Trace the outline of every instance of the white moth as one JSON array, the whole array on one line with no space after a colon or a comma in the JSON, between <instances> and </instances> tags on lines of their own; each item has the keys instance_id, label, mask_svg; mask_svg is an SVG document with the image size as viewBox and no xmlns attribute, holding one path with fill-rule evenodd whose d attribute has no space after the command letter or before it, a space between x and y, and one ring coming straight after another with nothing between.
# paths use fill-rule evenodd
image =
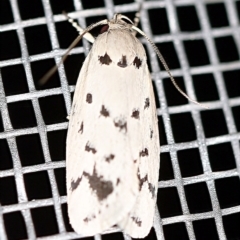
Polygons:
<instances>
[{"instance_id":1,"label":"white moth","mask_svg":"<svg viewBox=\"0 0 240 240\"><path fill-rule=\"evenodd\" d=\"M89 41L94 42L92 48L83 65L77 83L70 118L67 139L67 154L66 158L67 176L67 192L68 212L71 225L77 233L84 235L93 235L104 232L114 226L118 226L127 234L135 238L143 238L148 234L153 224L158 185L158 180L160 157L160 148L157 115L151 77L146 62L146 54L142 44L135 36L136 31L142 34L152 46L164 66L177 90L189 100L199 105L204 106L188 97L176 84L164 59L152 41L125 16L116 14L112 20L104 20L89 26L86 30L77 29L82 33L73 43L68 51L87 33ZM103 31L95 40L88 32L95 27L104 24ZM57 67L51 70L43 79L42 83L52 75Z\"/></svg>"},{"instance_id":2,"label":"white moth","mask_svg":"<svg viewBox=\"0 0 240 240\"><path fill-rule=\"evenodd\" d=\"M117 13L111 21L103 20L100 25L107 24L109 28L103 27L105 31L97 37L82 67L77 83L70 118L67 139L67 154L66 158L67 176L67 192L68 212L71 224L76 232L85 235L94 235L103 232L116 225L132 237L142 238L148 234L153 224L158 185L160 149L158 125L152 82L146 61L146 54L142 44L134 35L133 25L123 21L128 18Z\"/></svg>"}]
</instances>

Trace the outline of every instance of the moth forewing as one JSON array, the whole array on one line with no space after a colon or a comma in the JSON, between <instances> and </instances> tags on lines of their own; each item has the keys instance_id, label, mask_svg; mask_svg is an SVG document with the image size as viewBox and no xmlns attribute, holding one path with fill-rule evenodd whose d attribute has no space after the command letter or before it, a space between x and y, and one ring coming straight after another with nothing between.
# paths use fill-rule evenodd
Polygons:
<instances>
[{"instance_id":1,"label":"moth forewing","mask_svg":"<svg viewBox=\"0 0 240 240\"><path fill-rule=\"evenodd\" d=\"M70 222L76 232L85 235L94 235L100 233L116 225L131 236L141 238L147 235L152 227L158 186L159 160L160 148L156 109L151 78L146 62L145 50L140 42L132 33L131 25L125 22L120 14L108 23L108 30L97 37L82 67L77 83L70 118L67 139L67 197Z\"/></svg>"}]
</instances>

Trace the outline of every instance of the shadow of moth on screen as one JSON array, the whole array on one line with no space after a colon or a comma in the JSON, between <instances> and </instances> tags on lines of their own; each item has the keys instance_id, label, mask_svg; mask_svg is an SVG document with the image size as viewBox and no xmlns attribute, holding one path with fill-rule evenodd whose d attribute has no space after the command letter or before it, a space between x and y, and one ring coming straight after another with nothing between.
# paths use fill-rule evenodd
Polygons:
<instances>
[{"instance_id":1,"label":"shadow of moth on screen","mask_svg":"<svg viewBox=\"0 0 240 240\"><path fill-rule=\"evenodd\" d=\"M117 13L112 20L103 20L90 26L84 30L75 25L81 34L69 48L68 53L83 36L86 32L86 38L94 44L85 61L79 75L75 91L71 112L69 118L69 125L67 137L67 154L66 158L67 178L67 191L68 213L71 225L76 232L83 235L90 236L104 232L116 225L130 236L136 238L143 238L148 234L153 224L158 186L158 179L160 160L160 147L158 127L158 121L151 78L146 61L146 54L142 44L135 36L136 32L142 34L152 46L168 73L171 80L178 91L191 101L201 105L187 96L178 86L173 78L163 57L153 42L125 16ZM103 25L100 35L95 39L88 33L92 28Z\"/></svg>"}]
</instances>

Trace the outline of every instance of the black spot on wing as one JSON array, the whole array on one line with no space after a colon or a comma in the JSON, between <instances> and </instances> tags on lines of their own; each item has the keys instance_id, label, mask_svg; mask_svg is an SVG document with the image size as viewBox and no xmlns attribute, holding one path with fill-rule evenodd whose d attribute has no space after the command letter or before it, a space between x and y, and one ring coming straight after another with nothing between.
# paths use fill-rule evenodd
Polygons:
<instances>
[{"instance_id":1,"label":"black spot on wing","mask_svg":"<svg viewBox=\"0 0 240 240\"><path fill-rule=\"evenodd\" d=\"M70 190L73 191L77 188L80 183L82 179L82 177L79 178L78 176L78 179L76 180L77 181L71 180L71 185Z\"/></svg>"},{"instance_id":2,"label":"black spot on wing","mask_svg":"<svg viewBox=\"0 0 240 240\"><path fill-rule=\"evenodd\" d=\"M148 156L148 149L146 148L142 150L139 154L140 157L143 157Z\"/></svg>"},{"instance_id":3,"label":"black spot on wing","mask_svg":"<svg viewBox=\"0 0 240 240\"><path fill-rule=\"evenodd\" d=\"M133 221L133 222L137 224L137 226L141 227L142 222L139 218L135 217L131 217L131 218Z\"/></svg>"},{"instance_id":4,"label":"black spot on wing","mask_svg":"<svg viewBox=\"0 0 240 240\"><path fill-rule=\"evenodd\" d=\"M144 109L149 108L150 104L149 98L146 98L145 101Z\"/></svg>"},{"instance_id":5,"label":"black spot on wing","mask_svg":"<svg viewBox=\"0 0 240 240\"><path fill-rule=\"evenodd\" d=\"M84 126L83 122L81 122L80 129L79 128L78 133L81 133L82 135Z\"/></svg>"},{"instance_id":6,"label":"black spot on wing","mask_svg":"<svg viewBox=\"0 0 240 240\"><path fill-rule=\"evenodd\" d=\"M152 194L152 198L156 197L155 196L155 186L153 184L149 183L148 182L148 187L151 194Z\"/></svg>"},{"instance_id":7,"label":"black spot on wing","mask_svg":"<svg viewBox=\"0 0 240 240\"><path fill-rule=\"evenodd\" d=\"M148 180L148 176L147 174L142 178L141 179L139 171L138 169L138 173L137 175L139 182L139 191L141 191L142 187L145 182L147 182L149 191L151 194L153 199L155 196L155 187L151 182L150 184Z\"/></svg>"},{"instance_id":8,"label":"black spot on wing","mask_svg":"<svg viewBox=\"0 0 240 240\"><path fill-rule=\"evenodd\" d=\"M109 112L105 107L103 104L100 112L100 113L102 116L107 117L109 116Z\"/></svg>"},{"instance_id":9,"label":"black spot on wing","mask_svg":"<svg viewBox=\"0 0 240 240\"><path fill-rule=\"evenodd\" d=\"M153 134L153 130L150 130L150 137L152 140Z\"/></svg>"},{"instance_id":10,"label":"black spot on wing","mask_svg":"<svg viewBox=\"0 0 240 240\"><path fill-rule=\"evenodd\" d=\"M86 96L86 103L87 101L90 105L92 102L92 94L88 93Z\"/></svg>"},{"instance_id":11,"label":"black spot on wing","mask_svg":"<svg viewBox=\"0 0 240 240\"><path fill-rule=\"evenodd\" d=\"M142 61L137 57L136 56L133 62L133 65L137 67L139 69L142 63Z\"/></svg>"},{"instance_id":12,"label":"black spot on wing","mask_svg":"<svg viewBox=\"0 0 240 240\"><path fill-rule=\"evenodd\" d=\"M120 131L125 130L125 134L127 131L127 122L125 120L121 119L119 120L114 121L114 123L115 127L119 128Z\"/></svg>"},{"instance_id":13,"label":"black spot on wing","mask_svg":"<svg viewBox=\"0 0 240 240\"><path fill-rule=\"evenodd\" d=\"M96 215L94 214L91 216L87 217L82 220L87 223L91 221L96 218Z\"/></svg>"},{"instance_id":14,"label":"black spot on wing","mask_svg":"<svg viewBox=\"0 0 240 240\"><path fill-rule=\"evenodd\" d=\"M88 141L87 144L85 146L85 151L90 152L92 152L94 154L97 152L95 148L91 147L90 143Z\"/></svg>"},{"instance_id":15,"label":"black spot on wing","mask_svg":"<svg viewBox=\"0 0 240 240\"><path fill-rule=\"evenodd\" d=\"M111 59L107 53L106 52L104 56L99 56L98 59L102 65L111 65L109 64L113 61Z\"/></svg>"},{"instance_id":16,"label":"black spot on wing","mask_svg":"<svg viewBox=\"0 0 240 240\"><path fill-rule=\"evenodd\" d=\"M105 157L106 162L108 162L112 161L115 157L115 155L113 154L108 155L110 156Z\"/></svg>"},{"instance_id":17,"label":"black spot on wing","mask_svg":"<svg viewBox=\"0 0 240 240\"><path fill-rule=\"evenodd\" d=\"M126 56L122 56L121 60L117 63L118 66L123 68L127 67L127 61Z\"/></svg>"},{"instance_id":18,"label":"black spot on wing","mask_svg":"<svg viewBox=\"0 0 240 240\"><path fill-rule=\"evenodd\" d=\"M96 167L94 167L93 173L92 175L86 172L83 172L83 174L87 179L88 177L90 187L93 191L94 192L95 192L97 196L99 201L101 201L107 198L113 191L113 185L111 181L109 181L103 180L103 176L97 174Z\"/></svg>"},{"instance_id":19,"label":"black spot on wing","mask_svg":"<svg viewBox=\"0 0 240 240\"><path fill-rule=\"evenodd\" d=\"M118 177L117 180L116 185L118 185L120 183L120 179Z\"/></svg>"},{"instance_id":20,"label":"black spot on wing","mask_svg":"<svg viewBox=\"0 0 240 240\"><path fill-rule=\"evenodd\" d=\"M145 182L149 181L148 180L148 176L146 174L145 177L141 178L140 175L140 173L138 173L138 176L137 174L139 181L139 192L141 190L144 183Z\"/></svg>"},{"instance_id":21,"label":"black spot on wing","mask_svg":"<svg viewBox=\"0 0 240 240\"><path fill-rule=\"evenodd\" d=\"M139 110L134 109L131 116L132 117L136 119L139 119L140 117L140 115Z\"/></svg>"}]
</instances>

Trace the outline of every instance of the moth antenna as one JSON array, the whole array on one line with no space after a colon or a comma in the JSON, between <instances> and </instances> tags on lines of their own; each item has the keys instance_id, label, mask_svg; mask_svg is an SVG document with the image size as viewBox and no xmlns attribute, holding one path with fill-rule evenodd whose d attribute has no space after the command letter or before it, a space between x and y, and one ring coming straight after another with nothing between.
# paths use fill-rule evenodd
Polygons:
<instances>
[{"instance_id":1,"label":"moth antenna","mask_svg":"<svg viewBox=\"0 0 240 240\"><path fill-rule=\"evenodd\" d=\"M115 14L114 18L119 19L125 19L131 23L132 24L134 24L131 19L130 20L127 16L120 14L116 13L118 14Z\"/></svg>"},{"instance_id":2,"label":"moth antenna","mask_svg":"<svg viewBox=\"0 0 240 240\"><path fill-rule=\"evenodd\" d=\"M61 64L65 61L69 53L72 49L73 48L74 48L81 39L83 36L83 34L82 34L78 36L72 43L69 47L67 51L64 55L59 63L53 67L40 79L38 83L40 84L38 85L44 85L49 79L57 70Z\"/></svg>"},{"instance_id":3,"label":"moth antenna","mask_svg":"<svg viewBox=\"0 0 240 240\"><path fill-rule=\"evenodd\" d=\"M210 108L206 106L189 97L185 92L183 92L176 82L172 75L168 66L164 58L160 52L157 47L151 39L142 31L138 28L134 26L132 26L132 30L133 29L138 32L144 37L147 39L147 40L151 45L153 49L157 55L163 65L169 76L171 81L176 89L187 99L192 102L206 109L208 109Z\"/></svg>"},{"instance_id":4,"label":"moth antenna","mask_svg":"<svg viewBox=\"0 0 240 240\"><path fill-rule=\"evenodd\" d=\"M52 75L56 72L59 67L66 59L71 50L73 49L82 38L84 35L85 34L94 28L100 25L103 25L108 23L107 19L100 21L96 23L92 24L83 31L83 33L76 38L69 47L68 49L62 58L60 62L48 71L39 81L39 85L44 85Z\"/></svg>"}]
</instances>

